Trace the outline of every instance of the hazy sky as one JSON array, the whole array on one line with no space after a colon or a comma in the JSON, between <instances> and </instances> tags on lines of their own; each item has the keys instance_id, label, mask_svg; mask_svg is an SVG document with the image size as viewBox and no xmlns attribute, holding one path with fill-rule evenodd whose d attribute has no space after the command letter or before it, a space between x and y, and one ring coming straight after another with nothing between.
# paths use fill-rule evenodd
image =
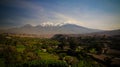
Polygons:
<instances>
[{"instance_id":1,"label":"hazy sky","mask_svg":"<svg viewBox=\"0 0 120 67\"><path fill-rule=\"evenodd\" d=\"M86 27L90 28L99 29L107 30L120 29L120 0L0 0L0 28L5 28L19 26L26 25L24 24L39 25L41 23L49 22L52 23L71 23Z\"/></svg>"}]
</instances>

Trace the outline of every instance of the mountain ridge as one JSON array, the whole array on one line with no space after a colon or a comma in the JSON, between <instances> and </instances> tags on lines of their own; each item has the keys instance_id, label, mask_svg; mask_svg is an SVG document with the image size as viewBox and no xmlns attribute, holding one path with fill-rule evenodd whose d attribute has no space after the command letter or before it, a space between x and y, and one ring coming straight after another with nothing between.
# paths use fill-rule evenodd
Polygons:
<instances>
[{"instance_id":1,"label":"mountain ridge","mask_svg":"<svg viewBox=\"0 0 120 67\"><path fill-rule=\"evenodd\" d=\"M14 28L12 28L5 31L8 33L18 33L33 34L81 34L90 33L104 31L102 30L88 28L81 26L73 24L69 24L57 25L48 25L50 24L46 25L39 25L33 26L29 24L27 24L25 25L20 27Z\"/></svg>"}]
</instances>

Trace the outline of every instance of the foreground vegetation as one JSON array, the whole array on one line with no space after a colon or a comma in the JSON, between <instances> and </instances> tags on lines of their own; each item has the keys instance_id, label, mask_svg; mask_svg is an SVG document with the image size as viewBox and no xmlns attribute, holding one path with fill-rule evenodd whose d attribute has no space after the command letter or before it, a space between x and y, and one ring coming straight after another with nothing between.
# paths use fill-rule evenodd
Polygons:
<instances>
[{"instance_id":1,"label":"foreground vegetation","mask_svg":"<svg viewBox=\"0 0 120 67\"><path fill-rule=\"evenodd\" d=\"M71 67L103 67L107 66L103 64L98 62L92 58L86 53L97 54L101 54L102 52L102 48L105 48L105 45L108 44L113 44L113 40L109 40L106 36L98 37L88 37L90 36L84 37L71 37L60 35L56 35L52 38L51 39L41 38L35 38L23 37L19 37L11 36L7 34L0 34L0 67ZM117 44L117 40L115 40L116 42ZM117 47L116 49L118 49Z\"/></svg>"}]
</instances>

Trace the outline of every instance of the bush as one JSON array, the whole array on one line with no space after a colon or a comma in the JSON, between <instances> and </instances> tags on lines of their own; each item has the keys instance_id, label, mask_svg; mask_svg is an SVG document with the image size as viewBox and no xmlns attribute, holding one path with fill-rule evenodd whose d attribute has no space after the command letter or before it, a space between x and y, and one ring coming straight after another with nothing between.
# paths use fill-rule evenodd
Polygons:
<instances>
[{"instance_id":1,"label":"bush","mask_svg":"<svg viewBox=\"0 0 120 67\"><path fill-rule=\"evenodd\" d=\"M23 63L16 64L8 65L11 67L68 67L67 63L63 62L64 61L54 60L33 60L35 61L30 61Z\"/></svg>"},{"instance_id":2,"label":"bush","mask_svg":"<svg viewBox=\"0 0 120 67\"><path fill-rule=\"evenodd\" d=\"M101 65L97 63L94 63L94 61L91 61L81 60L76 64L74 64L70 67L101 67ZM102 65L102 67L103 67L103 66Z\"/></svg>"}]
</instances>

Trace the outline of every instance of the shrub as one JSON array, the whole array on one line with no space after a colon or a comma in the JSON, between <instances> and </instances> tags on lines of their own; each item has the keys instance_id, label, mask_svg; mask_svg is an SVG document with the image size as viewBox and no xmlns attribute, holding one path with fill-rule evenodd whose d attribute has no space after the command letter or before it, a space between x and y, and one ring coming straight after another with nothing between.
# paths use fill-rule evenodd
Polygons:
<instances>
[{"instance_id":1,"label":"shrub","mask_svg":"<svg viewBox=\"0 0 120 67\"><path fill-rule=\"evenodd\" d=\"M32 60L34 61L29 61L24 63L14 64L8 66L15 67L68 67L67 63L63 62L64 61L54 60Z\"/></svg>"}]
</instances>

